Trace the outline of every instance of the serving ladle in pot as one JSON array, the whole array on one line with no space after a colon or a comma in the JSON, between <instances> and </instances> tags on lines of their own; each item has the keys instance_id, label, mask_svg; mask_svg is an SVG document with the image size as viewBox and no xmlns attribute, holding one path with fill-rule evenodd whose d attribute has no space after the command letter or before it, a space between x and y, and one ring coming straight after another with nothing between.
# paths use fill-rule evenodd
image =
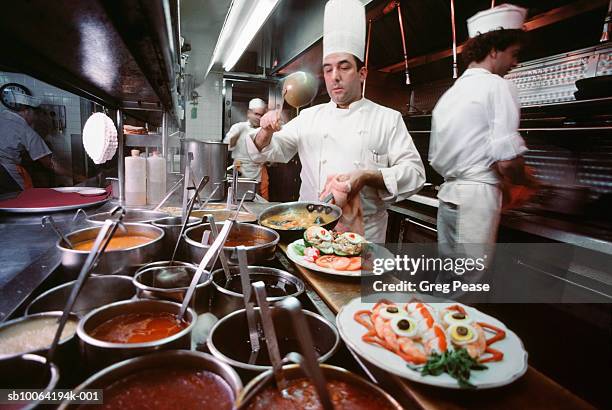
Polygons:
<instances>
[{"instance_id":1,"label":"serving ladle in pot","mask_svg":"<svg viewBox=\"0 0 612 410\"><path fill-rule=\"evenodd\" d=\"M70 240L63 234L56 224L54 220L51 215L47 215L42 217L41 222L42 227L45 228L46 226L50 226L51 228L58 236L70 249L74 249L74 247Z\"/></svg>"},{"instance_id":2,"label":"serving ladle in pot","mask_svg":"<svg viewBox=\"0 0 612 410\"><path fill-rule=\"evenodd\" d=\"M100 258L122 221L125 214L125 209L117 205L110 213L111 216L118 214L118 218L114 220L108 219L104 222L97 235L92 248L87 257L73 286L59 322L57 330L47 356L48 361L52 362L64 328L70 315L74 304L86 279L97 264Z\"/></svg>"}]
</instances>

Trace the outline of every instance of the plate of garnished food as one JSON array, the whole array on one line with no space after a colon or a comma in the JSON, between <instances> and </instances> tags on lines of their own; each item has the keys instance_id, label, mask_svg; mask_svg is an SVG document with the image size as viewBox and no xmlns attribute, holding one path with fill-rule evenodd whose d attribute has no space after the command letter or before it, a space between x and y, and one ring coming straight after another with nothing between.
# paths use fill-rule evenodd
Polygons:
<instances>
[{"instance_id":1,"label":"plate of garnished food","mask_svg":"<svg viewBox=\"0 0 612 410\"><path fill-rule=\"evenodd\" d=\"M361 357L384 370L404 378L421 383L452 389L484 389L507 385L522 376L528 368L527 353L520 338L499 320L476 309L457 302L446 302L426 303L417 300L409 303L396 303L383 299L375 303L364 303L358 296L342 308L336 318L338 330L345 343Z\"/></svg>"}]
</instances>

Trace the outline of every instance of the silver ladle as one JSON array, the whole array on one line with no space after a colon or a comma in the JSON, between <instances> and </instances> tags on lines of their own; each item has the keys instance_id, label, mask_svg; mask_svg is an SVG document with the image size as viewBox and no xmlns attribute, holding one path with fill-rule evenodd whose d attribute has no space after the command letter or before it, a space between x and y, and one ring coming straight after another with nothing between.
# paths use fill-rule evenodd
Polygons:
<instances>
[{"instance_id":1,"label":"silver ladle","mask_svg":"<svg viewBox=\"0 0 612 410\"><path fill-rule=\"evenodd\" d=\"M58 236L70 249L74 249L74 247L70 240L63 234L56 224L52 216L47 215L42 217L41 224L44 229L47 225L51 226L51 228Z\"/></svg>"},{"instance_id":2,"label":"silver ladle","mask_svg":"<svg viewBox=\"0 0 612 410\"><path fill-rule=\"evenodd\" d=\"M249 332L249 337L251 348L251 352L248 363L251 364L255 363L260 350L259 335L257 329L257 324L255 315L254 304L250 301L251 295L251 290L248 267L246 248L242 245L236 247L239 264L243 298L244 302Z\"/></svg>"},{"instance_id":3,"label":"silver ladle","mask_svg":"<svg viewBox=\"0 0 612 410\"><path fill-rule=\"evenodd\" d=\"M125 214L125 210L119 206L113 209L110 213L111 217L119 212L119 217L115 220L107 219L99 231L94 242L92 249L89 253L85 262L72 288L71 293L65 306L55 335L47 356L48 361L52 362L65 325L70 315L70 313L83 285L90 273L95 267L121 222Z\"/></svg>"},{"instance_id":4,"label":"silver ladle","mask_svg":"<svg viewBox=\"0 0 612 410\"><path fill-rule=\"evenodd\" d=\"M226 278L226 283L229 283L231 279L231 271L225 254L222 250L219 254L219 258L221 262ZM210 226L210 232L213 242L219 234L213 214L207 214L205 216ZM206 241L206 246L208 243ZM204 238L204 233L203 236Z\"/></svg>"},{"instance_id":5,"label":"silver ladle","mask_svg":"<svg viewBox=\"0 0 612 410\"><path fill-rule=\"evenodd\" d=\"M256 297L257 303L260 309L260 315L265 337L267 343L267 347L272 366L274 378L275 378L277 389L280 391L284 390L287 386L288 382L285 378L282 366L283 364L280 355L277 336L275 330L271 312L267 300L267 294L265 289L265 285L263 281L258 281L251 284Z\"/></svg>"}]
</instances>

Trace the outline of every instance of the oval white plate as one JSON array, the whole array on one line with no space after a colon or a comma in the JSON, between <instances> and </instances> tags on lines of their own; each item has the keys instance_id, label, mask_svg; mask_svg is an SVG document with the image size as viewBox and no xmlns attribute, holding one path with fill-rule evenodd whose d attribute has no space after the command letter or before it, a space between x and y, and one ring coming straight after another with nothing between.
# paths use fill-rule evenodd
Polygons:
<instances>
[{"instance_id":1,"label":"oval white plate","mask_svg":"<svg viewBox=\"0 0 612 410\"><path fill-rule=\"evenodd\" d=\"M80 191L79 192L80 195L85 196L97 196L106 194L107 192L105 189L101 188L87 188L89 189L84 189Z\"/></svg>"},{"instance_id":2,"label":"oval white plate","mask_svg":"<svg viewBox=\"0 0 612 410\"><path fill-rule=\"evenodd\" d=\"M367 309L371 310L375 303L362 303L358 296L342 308L336 318L337 327L342 338L346 344L360 356L382 369L399 376L417 382L440 387L455 389L460 388L456 380L445 373L438 376L422 376L419 371L410 369L405 361L392 352L379 346L364 342L361 337L366 333L367 329L354 320L353 316L357 311ZM506 338L495 343L491 346L505 354L501 362L485 363L488 369L480 371L471 371L470 382L480 389L493 388L509 384L523 375L528 367L527 359L528 355L517 335L506 327L502 322L471 307L455 302L445 302L435 304L437 309L456 304L464 307L470 316L474 317L478 321L489 323L506 331Z\"/></svg>"},{"instance_id":3,"label":"oval white plate","mask_svg":"<svg viewBox=\"0 0 612 410\"><path fill-rule=\"evenodd\" d=\"M303 256L297 253L294 248L294 245L298 244L303 246L304 242L303 239L298 239L287 246L287 255L291 261L301 266L309 269L315 271L339 276L358 277L363 276L361 270L353 271L343 271L322 267L314 263L306 261ZM391 252L382 246L375 244L370 244L377 258L394 258Z\"/></svg>"},{"instance_id":4,"label":"oval white plate","mask_svg":"<svg viewBox=\"0 0 612 410\"><path fill-rule=\"evenodd\" d=\"M85 189L89 189L85 187L57 187L52 189L58 192L67 193L78 193L84 190Z\"/></svg>"}]
</instances>

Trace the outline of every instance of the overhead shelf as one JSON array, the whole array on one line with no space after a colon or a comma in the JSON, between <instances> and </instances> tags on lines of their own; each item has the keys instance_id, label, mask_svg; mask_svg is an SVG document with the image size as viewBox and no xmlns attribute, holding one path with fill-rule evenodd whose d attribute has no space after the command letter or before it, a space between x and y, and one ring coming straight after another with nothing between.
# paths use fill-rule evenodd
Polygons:
<instances>
[{"instance_id":1,"label":"overhead shelf","mask_svg":"<svg viewBox=\"0 0 612 410\"><path fill-rule=\"evenodd\" d=\"M0 57L0 67L6 70L19 71L110 108L120 108L129 109L135 105L154 105L162 107L166 111L176 111L177 103L175 78L179 69L177 53L178 45L177 0L127 0L116 2L98 0L80 1L25 1L12 3L9 9L0 14L0 42L3 51ZM161 111L141 111L135 115L153 122L161 122Z\"/></svg>"}]
</instances>

